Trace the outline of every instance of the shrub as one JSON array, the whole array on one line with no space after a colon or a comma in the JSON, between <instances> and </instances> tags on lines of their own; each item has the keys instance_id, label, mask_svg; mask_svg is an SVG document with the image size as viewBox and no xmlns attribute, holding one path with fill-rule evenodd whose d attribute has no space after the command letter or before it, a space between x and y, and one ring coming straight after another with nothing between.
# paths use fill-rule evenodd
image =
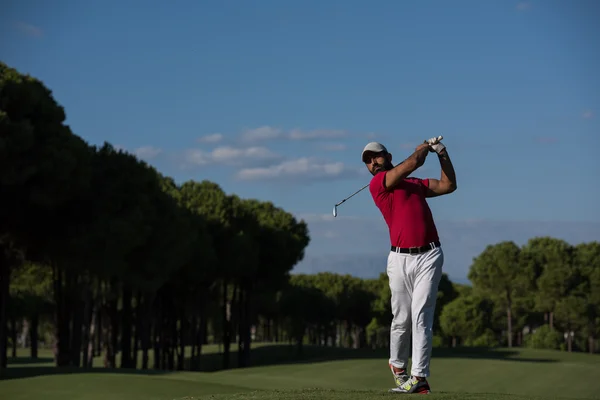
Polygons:
<instances>
[{"instance_id":1,"label":"shrub","mask_svg":"<svg viewBox=\"0 0 600 400\"><path fill-rule=\"evenodd\" d=\"M469 345L475 347L498 347L499 343L497 336L491 329L487 328L484 333L476 338L469 340Z\"/></svg>"},{"instance_id":2,"label":"shrub","mask_svg":"<svg viewBox=\"0 0 600 400\"><path fill-rule=\"evenodd\" d=\"M441 347L445 346L444 345L444 341L442 337L438 335L434 335L433 337L432 344L434 348Z\"/></svg>"},{"instance_id":3,"label":"shrub","mask_svg":"<svg viewBox=\"0 0 600 400\"><path fill-rule=\"evenodd\" d=\"M546 349L559 350L564 343L564 339L561 333L556 330L551 330L549 325L543 325L535 330L533 333L528 335L525 341L526 346L530 348L541 349Z\"/></svg>"}]
</instances>

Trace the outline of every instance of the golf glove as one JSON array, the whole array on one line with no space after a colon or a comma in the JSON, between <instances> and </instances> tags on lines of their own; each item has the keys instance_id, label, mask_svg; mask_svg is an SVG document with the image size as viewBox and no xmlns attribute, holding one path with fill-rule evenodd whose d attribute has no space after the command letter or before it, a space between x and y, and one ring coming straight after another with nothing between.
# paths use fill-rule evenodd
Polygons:
<instances>
[{"instance_id":1,"label":"golf glove","mask_svg":"<svg viewBox=\"0 0 600 400\"><path fill-rule=\"evenodd\" d=\"M437 154L441 154L445 148L444 144L443 144L440 142L436 143L438 144L431 145L431 147Z\"/></svg>"},{"instance_id":2,"label":"golf glove","mask_svg":"<svg viewBox=\"0 0 600 400\"><path fill-rule=\"evenodd\" d=\"M427 142L436 153L439 154L445 149L445 146L439 141L444 137L440 136L437 136L439 137L434 137L427 140Z\"/></svg>"},{"instance_id":3,"label":"golf glove","mask_svg":"<svg viewBox=\"0 0 600 400\"><path fill-rule=\"evenodd\" d=\"M444 138L442 137L444 136L439 135L441 136L431 138L426 141L428 144L433 145L437 143Z\"/></svg>"}]
</instances>

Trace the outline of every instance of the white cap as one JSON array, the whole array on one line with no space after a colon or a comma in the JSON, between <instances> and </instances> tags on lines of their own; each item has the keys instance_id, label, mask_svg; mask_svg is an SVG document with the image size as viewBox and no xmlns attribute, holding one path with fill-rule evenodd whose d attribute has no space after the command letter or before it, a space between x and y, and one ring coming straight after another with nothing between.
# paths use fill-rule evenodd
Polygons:
<instances>
[{"instance_id":1,"label":"white cap","mask_svg":"<svg viewBox=\"0 0 600 400\"><path fill-rule=\"evenodd\" d=\"M364 163L364 156L365 152L369 151L374 153L385 152L387 153L387 150L385 146L380 143L376 142L369 142L364 148L361 155L361 159Z\"/></svg>"}]
</instances>

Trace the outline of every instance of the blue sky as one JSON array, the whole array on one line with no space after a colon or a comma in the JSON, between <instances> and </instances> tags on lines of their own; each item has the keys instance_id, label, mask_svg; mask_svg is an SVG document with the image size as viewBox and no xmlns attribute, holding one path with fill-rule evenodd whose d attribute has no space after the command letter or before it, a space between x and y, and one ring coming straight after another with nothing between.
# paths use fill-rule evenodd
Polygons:
<instances>
[{"instance_id":1,"label":"blue sky","mask_svg":"<svg viewBox=\"0 0 600 400\"><path fill-rule=\"evenodd\" d=\"M382 141L400 162L424 139L442 134L457 171L459 191L430 201L447 252L446 271L456 280L464 280L471 259L491 241L512 240L522 243L533 235L552 234L572 242L600 240L599 192L600 76L600 3L593 1L362 1L180 1L172 3L151 1L57 2L51 7L42 1L27 0L4 7L0 20L0 60L43 80L65 108L73 131L94 145L105 141L132 151L178 181L208 179L219 183L226 192L271 201L308 221L312 240L298 271L334 270L370 276L384 271L388 242L386 228L366 189L341 206L336 220L330 215L333 205L367 183L370 177L358 158L368 140ZM439 162L432 156L414 176L439 177Z\"/></svg>"}]
</instances>

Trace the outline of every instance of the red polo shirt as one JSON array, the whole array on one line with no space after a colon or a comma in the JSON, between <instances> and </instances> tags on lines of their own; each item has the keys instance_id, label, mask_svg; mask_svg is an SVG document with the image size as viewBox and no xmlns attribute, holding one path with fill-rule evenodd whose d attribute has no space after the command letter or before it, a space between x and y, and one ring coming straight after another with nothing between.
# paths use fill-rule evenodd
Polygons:
<instances>
[{"instance_id":1,"label":"red polo shirt","mask_svg":"<svg viewBox=\"0 0 600 400\"><path fill-rule=\"evenodd\" d=\"M392 191L385 190L383 181L387 171L382 171L374 176L370 183L370 191L375 203L380 210L388 226L391 245L398 247L418 247L439 240L437 231L431 211L426 201L426 189L429 183L428 179L406 178Z\"/></svg>"}]
</instances>

